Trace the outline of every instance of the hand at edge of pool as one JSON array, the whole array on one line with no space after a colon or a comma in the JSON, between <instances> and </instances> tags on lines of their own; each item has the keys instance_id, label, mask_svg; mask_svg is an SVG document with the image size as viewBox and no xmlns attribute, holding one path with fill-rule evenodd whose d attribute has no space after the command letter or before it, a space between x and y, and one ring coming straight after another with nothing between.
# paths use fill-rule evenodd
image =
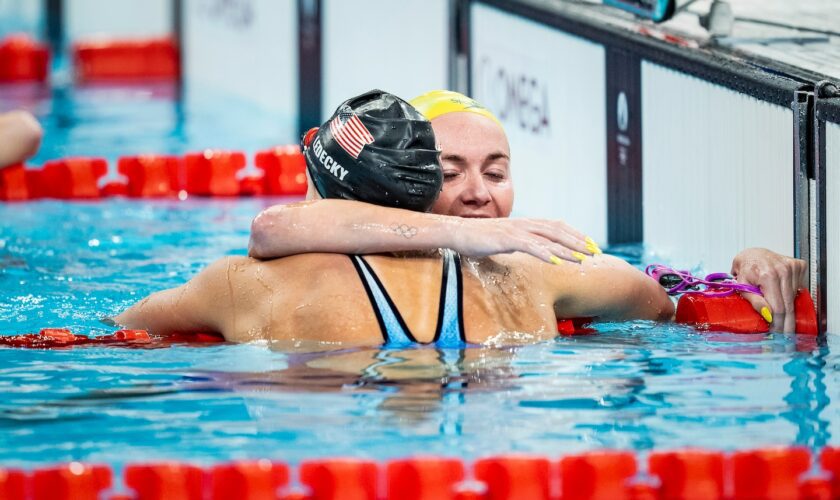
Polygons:
<instances>
[{"instance_id":1,"label":"hand at edge of pool","mask_svg":"<svg viewBox=\"0 0 840 500\"><path fill-rule=\"evenodd\" d=\"M748 248L738 253L733 260L731 273L739 282L759 286L765 296L747 293L742 294L766 320L768 311L772 317L770 324L771 331L795 332L795 315L794 302L797 290L805 286L808 269L807 263L803 260L785 256L763 248Z\"/></svg>"}]
</instances>

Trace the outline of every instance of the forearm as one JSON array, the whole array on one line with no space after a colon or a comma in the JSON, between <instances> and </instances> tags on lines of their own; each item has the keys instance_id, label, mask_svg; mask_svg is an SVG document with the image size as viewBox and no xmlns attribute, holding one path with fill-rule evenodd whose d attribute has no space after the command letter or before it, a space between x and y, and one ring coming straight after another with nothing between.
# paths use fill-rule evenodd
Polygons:
<instances>
[{"instance_id":1,"label":"forearm","mask_svg":"<svg viewBox=\"0 0 840 500\"><path fill-rule=\"evenodd\" d=\"M642 319L658 321L673 321L675 314L675 307L673 302L662 287L654 280L639 272L630 286L630 291L626 297L625 308L621 311L622 319Z\"/></svg>"},{"instance_id":2,"label":"forearm","mask_svg":"<svg viewBox=\"0 0 840 500\"><path fill-rule=\"evenodd\" d=\"M259 214L253 221L249 246L249 255L255 258L266 259L311 252L358 254L420 250L452 246L458 222L457 218L384 207L354 201L329 199L272 207Z\"/></svg>"},{"instance_id":3,"label":"forearm","mask_svg":"<svg viewBox=\"0 0 840 500\"><path fill-rule=\"evenodd\" d=\"M583 316L618 321L641 319L667 321L673 319L674 307L661 285L619 258L608 256L597 256L582 263L579 272L564 273L564 269L550 270L556 287L562 291L554 306L559 317ZM569 266L564 266L567 272Z\"/></svg>"}]
</instances>

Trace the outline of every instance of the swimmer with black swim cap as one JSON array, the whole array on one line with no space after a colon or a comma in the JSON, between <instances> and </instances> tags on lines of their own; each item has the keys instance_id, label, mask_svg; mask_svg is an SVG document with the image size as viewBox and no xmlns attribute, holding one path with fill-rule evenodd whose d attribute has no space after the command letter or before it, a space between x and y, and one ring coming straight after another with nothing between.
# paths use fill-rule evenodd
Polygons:
<instances>
[{"instance_id":1,"label":"swimmer with black swim cap","mask_svg":"<svg viewBox=\"0 0 840 500\"><path fill-rule=\"evenodd\" d=\"M407 102L392 94L379 90L373 90L343 102L331 117L319 128L312 129L303 137L302 146L310 182L307 197L336 198L350 200L361 200L379 205L425 212L429 210L441 191L443 178L431 123Z\"/></svg>"},{"instance_id":2,"label":"swimmer with black swim cap","mask_svg":"<svg viewBox=\"0 0 840 500\"><path fill-rule=\"evenodd\" d=\"M397 346L432 344L446 348L489 342L495 345L550 340L556 336L556 317L599 317L605 319L665 319L673 316L673 306L661 286L619 258L601 256L597 263L570 266L547 264L522 253L474 258L464 266L458 253L439 245L431 252L367 255L314 252L304 247L299 255L265 261L233 255L214 262L183 286L150 295L115 318L117 324L155 334L200 332L221 334L228 341L272 340L281 348L318 350L380 345ZM326 124L305 137L304 148L313 189L310 194L333 198L358 199L420 211L430 209L441 189L442 173L431 125L403 100L381 91L372 91L343 103ZM390 232L393 225L407 241L421 230L409 231L401 216L417 212L394 210L399 215L384 228ZM329 231L317 231L327 238L334 237Z\"/></svg>"}]
</instances>

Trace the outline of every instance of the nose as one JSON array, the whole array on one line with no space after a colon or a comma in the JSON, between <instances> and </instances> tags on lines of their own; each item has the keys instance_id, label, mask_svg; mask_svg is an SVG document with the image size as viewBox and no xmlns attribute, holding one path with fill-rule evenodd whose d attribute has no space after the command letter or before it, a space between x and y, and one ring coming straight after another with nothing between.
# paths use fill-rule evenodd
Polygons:
<instances>
[{"instance_id":1,"label":"nose","mask_svg":"<svg viewBox=\"0 0 840 500\"><path fill-rule=\"evenodd\" d=\"M465 187L461 195L461 200L465 205L469 205L481 207L491 202L492 198L483 178L481 174L470 173L467 177Z\"/></svg>"}]
</instances>

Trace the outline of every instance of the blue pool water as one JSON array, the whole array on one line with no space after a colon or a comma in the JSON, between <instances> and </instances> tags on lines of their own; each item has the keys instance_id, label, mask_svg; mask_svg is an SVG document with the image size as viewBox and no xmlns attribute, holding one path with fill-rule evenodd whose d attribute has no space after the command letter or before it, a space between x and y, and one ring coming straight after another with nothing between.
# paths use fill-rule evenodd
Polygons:
<instances>
[{"instance_id":1,"label":"blue pool water","mask_svg":"<svg viewBox=\"0 0 840 500\"><path fill-rule=\"evenodd\" d=\"M697 446L728 450L761 446L801 444L814 448L838 442L832 435L840 421L836 405L829 404L840 388L835 346L789 335L703 334L681 326L636 322L598 325L598 333L516 348L471 348L460 351L460 361L447 364L435 349L388 351L370 349L311 355L276 352L261 344L196 346L179 345L160 349L84 347L62 350L0 349L0 464L26 467L70 460L115 463L167 458L207 463L236 458L274 458L290 461L336 455L382 458L431 453L469 458L504 452L531 452L554 456L577 451L606 448L645 450ZM98 322L151 292L181 283L222 254L244 254L251 218L264 207L283 199L132 201L115 199L98 202L70 203L43 201L0 205L0 334L26 333L45 327L68 327L80 334L112 331ZM177 154L213 137L195 131L190 113L164 126L163 111L177 104L155 95L109 108L94 91L82 97L72 93L52 103L34 99L34 107L45 112L48 140L38 159L95 147L113 156L157 145ZM270 139L247 127L225 137L226 145L252 151ZM155 130L121 122L133 106L145 106ZM80 120L60 121L53 105ZM221 116L232 111L224 106L201 112Z\"/></svg>"}]
</instances>

